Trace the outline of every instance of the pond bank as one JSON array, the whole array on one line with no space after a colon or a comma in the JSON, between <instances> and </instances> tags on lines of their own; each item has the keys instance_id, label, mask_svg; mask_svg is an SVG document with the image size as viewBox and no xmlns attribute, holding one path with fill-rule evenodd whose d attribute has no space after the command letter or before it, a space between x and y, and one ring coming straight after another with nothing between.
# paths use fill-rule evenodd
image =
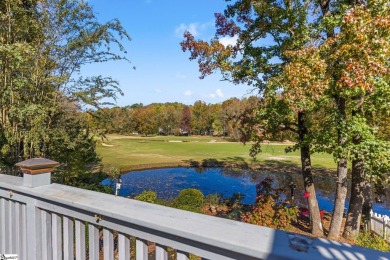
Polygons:
<instances>
[{"instance_id":1,"label":"pond bank","mask_svg":"<svg viewBox=\"0 0 390 260\"><path fill-rule=\"evenodd\" d=\"M205 160L201 162L191 160L191 161L180 163L165 163L147 164L143 164L135 165L120 169L120 173L123 174L132 171L137 171L157 169L164 168L178 168L182 167L207 168L213 167L228 168L246 170L263 170L275 172L280 173L301 173L301 168L296 165L292 163L283 162L277 161L264 162L248 163L245 162L241 163L224 161L210 160ZM313 168L313 174L320 176L335 177L337 173L335 169Z\"/></svg>"}]
</instances>

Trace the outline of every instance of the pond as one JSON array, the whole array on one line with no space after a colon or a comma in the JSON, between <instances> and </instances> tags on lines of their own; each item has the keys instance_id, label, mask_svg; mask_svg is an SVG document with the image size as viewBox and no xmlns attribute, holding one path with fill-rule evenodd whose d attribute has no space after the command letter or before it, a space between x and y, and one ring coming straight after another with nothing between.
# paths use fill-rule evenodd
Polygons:
<instances>
[{"instance_id":1,"label":"pond","mask_svg":"<svg viewBox=\"0 0 390 260\"><path fill-rule=\"evenodd\" d=\"M256 184L267 177L271 177L274 181L274 186L287 189L286 196L290 196L290 189L288 185L293 182L297 185L294 202L299 206L306 206L306 200L303 195L303 189L302 178L300 174L282 173L274 173L267 171L243 170L224 168L162 168L149 170L135 171L124 174L121 176L123 183L118 195L123 196L129 196L133 197L145 190L152 190L156 192L159 199L171 199L177 196L181 190L188 188L193 188L201 190L204 195L220 193L224 198L228 198L236 193L240 193L244 195L244 203L249 204L253 204L256 196ZM334 194L336 186L335 179L330 177L315 177L316 190L320 208L328 212L332 212L335 196ZM386 196L382 196L383 203L373 203L373 209L375 213L390 215L390 193L388 190ZM102 184L114 187L115 183L110 179L105 179Z\"/></svg>"}]
</instances>

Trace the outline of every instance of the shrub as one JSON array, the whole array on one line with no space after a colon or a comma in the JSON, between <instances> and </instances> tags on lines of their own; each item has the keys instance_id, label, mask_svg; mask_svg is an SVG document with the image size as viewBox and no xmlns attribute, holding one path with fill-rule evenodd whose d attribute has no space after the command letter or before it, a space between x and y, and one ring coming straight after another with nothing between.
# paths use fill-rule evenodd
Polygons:
<instances>
[{"instance_id":1,"label":"shrub","mask_svg":"<svg viewBox=\"0 0 390 260\"><path fill-rule=\"evenodd\" d=\"M256 188L257 194L255 205L250 208L249 212L241 214L241 218L243 222L275 228L280 229L285 229L289 227L292 221L296 220L298 212L298 207L289 207L288 201L284 200L281 195L284 193L284 189L272 189L273 180L268 177L266 179L258 184Z\"/></svg>"},{"instance_id":2,"label":"shrub","mask_svg":"<svg viewBox=\"0 0 390 260\"><path fill-rule=\"evenodd\" d=\"M226 204L227 206L235 208L238 207L242 204L245 197L245 194L240 193L238 192L239 193L234 193L231 197L227 199Z\"/></svg>"},{"instance_id":3,"label":"shrub","mask_svg":"<svg viewBox=\"0 0 390 260\"><path fill-rule=\"evenodd\" d=\"M135 199L141 201L151 203L156 203L157 199L157 195L154 191L150 190L148 191L143 191L142 193L135 197Z\"/></svg>"},{"instance_id":4,"label":"shrub","mask_svg":"<svg viewBox=\"0 0 390 260\"><path fill-rule=\"evenodd\" d=\"M180 192L178 196L173 201L172 206L181 209L196 212L200 212L200 207L203 205L204 201L204 196L200 190L189 188L191 189L185 189L181 191Z\"/></svg>"},{"instance_id":5,"label":"shrub","mask_svg":"<svg viewBox=\"0 0 390 260\"><path fill-rule=\"evenodd\" d=\"M363 232L365 233L360 233L358 237L357 236L356 244L360 246L377 250L388 252L390 252L390 246L388 242L384 239L377 235L371 232Z\"/></svg>"},{"instance_id":6,"label":"shrub","mask_svg":"<svg viewBox=\"0 0 390 260\"><path fill-rule=\"evenodd\" d=\"M206 195L204 199L204 202L209 205L219 205L222 197L220 194L208 194L210 195Z\"/></svg>"}]
</instances>

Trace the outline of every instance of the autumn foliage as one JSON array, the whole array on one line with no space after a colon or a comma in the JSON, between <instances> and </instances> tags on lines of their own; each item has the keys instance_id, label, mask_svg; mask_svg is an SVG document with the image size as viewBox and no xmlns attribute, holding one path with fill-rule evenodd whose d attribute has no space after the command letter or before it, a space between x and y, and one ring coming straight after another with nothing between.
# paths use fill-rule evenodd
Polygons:
<instances>
[{"instance_id":1,"label":"autumn foliage","mask_svg":"<svg viewBox=\"0 0 390 260\"><path fill-rule=\"evenodd\" d=\"M257 195L255 204L250 211L242 214L241 217L243 222L280 229L285 229L289 227L292 221L296 220L299 211L297 207L291 207L286 199L283 199L284 189L273 189L272 185L274 179L267 177L256 186Z\"/></svg>"}]
</instances>

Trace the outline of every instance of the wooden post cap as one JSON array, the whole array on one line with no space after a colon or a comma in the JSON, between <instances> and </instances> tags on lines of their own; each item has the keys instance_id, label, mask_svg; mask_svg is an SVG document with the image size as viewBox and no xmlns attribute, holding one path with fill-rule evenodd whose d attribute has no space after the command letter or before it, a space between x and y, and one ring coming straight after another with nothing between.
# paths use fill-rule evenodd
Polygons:
<instances>
[{"instance_id":1,"label":"wooden post cap","mask_svg":"<svg viewBox=\"0 0 390 260\"><path fill-rule=\"evenodd\" d=\"M59 163L58 162L43 158L33 158L15 164L15 166L20 167L23 173L26 174L31 174L31 175L43 173L52 172L55 167L59 165Z\"/></svg>"}]
</instances>

